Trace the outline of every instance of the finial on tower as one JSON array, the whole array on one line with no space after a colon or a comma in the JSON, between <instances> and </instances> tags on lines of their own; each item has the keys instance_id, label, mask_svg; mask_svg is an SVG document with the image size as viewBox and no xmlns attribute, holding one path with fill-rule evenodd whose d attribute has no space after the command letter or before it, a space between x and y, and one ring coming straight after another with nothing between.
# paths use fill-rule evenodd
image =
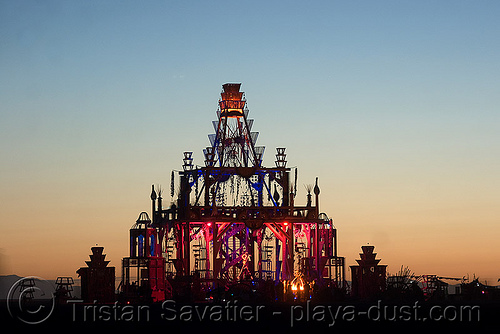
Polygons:
<instances>
[{"instance_id":1,"label":"finial on tower","mask_svg":"<svg viewBox=\"0 0 500 334\"><path fill-rule=\"evenodd\" d=\"M316 177L316 181L315 185L314 190L315 195L319 195L320 194L320 190L318 184L318 177Z\"/></svg>"},{"instance_id":2,"label":"finial on tower","mask_svg":"<svg viewBox=\"0 0 500 334\"><path fill-rule=\"evenodd\" d=\"M154 201L157 199L157 195L154 188L154 185L152 185L152 191L150 197L151 195L151 200Z\"/></svg>"}]
</instances>

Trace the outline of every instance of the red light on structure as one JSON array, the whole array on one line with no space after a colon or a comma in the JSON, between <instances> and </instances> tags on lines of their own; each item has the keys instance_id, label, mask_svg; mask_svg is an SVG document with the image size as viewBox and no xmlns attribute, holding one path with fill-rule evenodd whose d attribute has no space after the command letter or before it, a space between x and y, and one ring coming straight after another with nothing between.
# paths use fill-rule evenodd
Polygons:
<instances>
[{"instance_id":1,"label":"red light on structure","mask_svg":"<svg viewBox=\"0 0 500 334\"><path fill-rule=\"evenodd\" d=\"M286 228L289 224L289 223L285 221L283 224Z\"/></svg>"},{"instance_id":2,"label":"red light on structure","mask_svg":"<svg viewBox=\"0 0 500 334\"><path fill-rule=\"evenodd\" d=\"M211 222L207 222L206 224L209 228L210 226L211 228L212 224Z\"/></svg>"}]
</instances>

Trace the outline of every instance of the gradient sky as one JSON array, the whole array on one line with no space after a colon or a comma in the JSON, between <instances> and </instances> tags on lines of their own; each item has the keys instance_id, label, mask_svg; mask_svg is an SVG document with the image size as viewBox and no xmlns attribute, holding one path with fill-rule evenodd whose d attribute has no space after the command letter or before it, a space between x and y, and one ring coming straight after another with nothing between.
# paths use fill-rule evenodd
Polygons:
<instances>
[{"instance_id":1,"label":"gradient sky","mask_svg":"<svg viewBox=\"0 0 500 334\"><path fill-rule=\"evenodd\" d=\"M149 192L153 183L169 190L171 169L181 169L183 151L193 151L194 163L203 164L202 150L208 144L222 83L241 82L261 145L267 146L263 165L273 166L275 147L287 147L288 166L299 166L299 184L311 184L317 175L321 191L321 209L334 219L339 235L339 253L353 266L362 245L370 243L391 273L406 265L415 273L459 277L473 274L494 284L500 276L500 123L500 1L226 1L0 1L0 274L36 275L49 279L66 275L74 277L96 243L102 246L120 276L121 258L128 255L128 231L141 211L150 210ZM305 188L300 186L297 202L305 205Z\"/></svg>"}]
</instances>

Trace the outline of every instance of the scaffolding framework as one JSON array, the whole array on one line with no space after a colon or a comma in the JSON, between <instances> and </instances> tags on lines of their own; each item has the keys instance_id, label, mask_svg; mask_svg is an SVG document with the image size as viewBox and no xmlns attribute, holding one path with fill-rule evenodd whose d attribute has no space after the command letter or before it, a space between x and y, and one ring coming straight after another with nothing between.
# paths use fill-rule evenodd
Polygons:
<instances>
[{"instance_id":1,"label":"scaffolding framework","mask_svg":"<svg viewBox=\"0 0 500 334\"><path fill-rule=\"evenodd\" d=\"M209 288L214 286L215 281L231 284L247 280L273 280L277 282L291 281L300 273L306 281L326 282L340 287L344 286L344 258L337 255L337 232L331 219L319 210L319 191L318 178L314 187L308 187L306 206L296 206L295 201L297 190L297 168L287 168L285 147L276 148L275 167L262 167L264 147L256 145L258 133L252 131L254 120L247 117L249 113L244 95L240 90L240 84L223 84L216 121L212 121L216 133L209 136L210 146L204 149L204 166L194 165L192 152L184 152L182 170L172 174L171 194L174 202L169 208L163 208L161 192L153 187L151 195L152 205L152 220L140 235L144 235L143 248L152 252L131 250L131 259L137 257L160 257L165 260L165 274L170 280L195 277ZM126 271L133 266L129 260L124 259L124 283L131 281ZM316 198L313 204L311 190Z\"/></svg>"}]
</instances>

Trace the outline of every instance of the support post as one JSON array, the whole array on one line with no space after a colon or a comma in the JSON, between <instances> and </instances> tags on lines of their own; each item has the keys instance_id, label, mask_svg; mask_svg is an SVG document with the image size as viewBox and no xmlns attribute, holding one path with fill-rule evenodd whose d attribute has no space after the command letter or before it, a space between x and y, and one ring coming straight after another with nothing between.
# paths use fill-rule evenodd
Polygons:
<instances>
[{"instance_id":1,"label":"support post","mask_svg":"<svg viewBox=\"0 0 500 334\"><path fill-rule=\"evenodd\" d=\"M183 223L183 247L184 267L185 275L189 275L190 273L190 230L189 221L187 221Z\"/></svg>"},{"instance_id":2,"label":"support post","mask_svg":"<svg viewBox=\"0 0 500 334\"><path fill-rule=\"evenodd\" d=\"M206 226L205 236L206 256L206 273L205 278L208 279L210 278L210 262L211 264L210 258L211 254L210 253L210 240L214 238L211 235L211 227ZM215 225L214 223L211 224Z\"/></svg>"},{"instance_id":3,"label":"support post","mask_svg":"<svg viewBox=\"0 0 500 334\"><path fill-rule=\"evenodd\" d=\"M317 271L318 279L321 277L320 272L319 266L320 262L320 243L319 241L320 237L319 228L319 224L317 221L315 225L316 226L315 233L315 243L314 247L315 259L315 270Z\"/></svg>"}]
</instances>

